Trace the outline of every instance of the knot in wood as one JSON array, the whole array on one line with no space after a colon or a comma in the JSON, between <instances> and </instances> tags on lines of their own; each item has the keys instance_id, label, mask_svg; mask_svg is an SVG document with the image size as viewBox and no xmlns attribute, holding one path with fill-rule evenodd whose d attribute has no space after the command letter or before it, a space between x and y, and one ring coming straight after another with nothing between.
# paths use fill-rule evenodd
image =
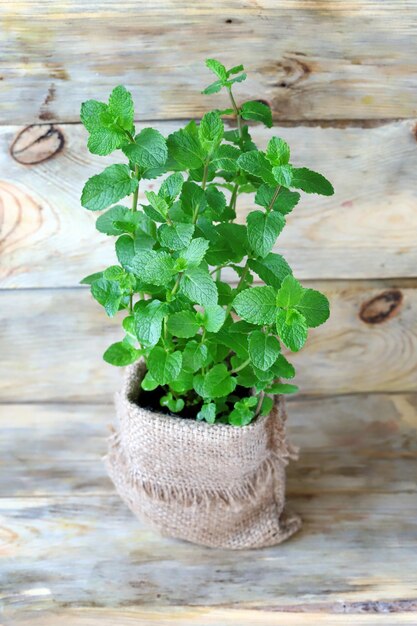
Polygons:
<instances>
[{"instance_id":1,"label":"knot in wood","mask_svg":"<svg viewBox=\"0 0 417 626\"><path fill-rule=\"evenodd\" d=\"M57 155L63 148L65 141L63 133L55 126L50 124L48 125L31 125L23 129L15 138L10 148L11 156L18 162L25 165L31 165L43 162Z\"/></svg>"},{"instance_id":2,"label":"knot in wood","mask_svg":"<svg viewBox=\"0 0 417 626\"><path fill-rule=\"evenodd\" d=\"M403 295L401 291L397 289L392 289L383 292L377 296L366 302L360 308L359 316L361 320L368 324L379 324L395 316L398 312L403 300Z\"/></svg>"}]
</instances>

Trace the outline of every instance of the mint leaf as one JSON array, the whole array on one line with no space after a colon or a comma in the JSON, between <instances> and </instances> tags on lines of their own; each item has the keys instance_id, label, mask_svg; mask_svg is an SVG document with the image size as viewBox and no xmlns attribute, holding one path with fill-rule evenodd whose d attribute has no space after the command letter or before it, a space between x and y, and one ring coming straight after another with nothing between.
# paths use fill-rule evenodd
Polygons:
<instances>
[{"instance_id":1,"label":"mint leaf","mask_svg":"<svg viewBox=\"0 0 417 626\"><path fill-rule=\"evenodd\" d=\"M272 370L274 377L279 378L283 378L290 379L295 376L295 370L294 366L290 363L288 361L281 353L273 365Z\"/></svg>"},{"instance_id":2,"label":"mint leaf","mask_svg":"<svg viewBox=\"0 0 417 626\"><path fill-rule=\"evenodd\" d=\"M318 291L311 289L305 289L300 299L296 305L297 310L301 312L305 318L308 327L316 327L324 323L329 317L330 313L329 302L326 296Z\"/></svg>"},{"instance_id":3,"label":"mint leaf","mask_svg":"<svg viewBox=\"0 0 417 626\"><path fill-rule=\"evenodd\" d=\"M266 390L267 393L280 394L292 394L298 392L299 388L295 385L283 383L275 383L268 388Z\"/></svg>"},{"instance_id":4,"label":"mint leaf","mask_svg":"<svg viewBox=\"0 0 417 626\"><path fill-rule=\"evenodd\" d=\"M109 209L103 214L99 216L96 222L96 226L97 230L108 235L118 235L123 234L128 229L130 233L130 226L135 230L138 224L137 213L133 212L125 206L117 205Z\"/></svg>"},{"instance_id":5,"label":"mint leaf","mask_svg":"<svg viewBox=\"0 0 417 626\"><path fill-rule=\"evenodd\" d=\"M246 289L239 293L235 298L233 302L233 306L238 315L244 320L256 324L271 324L274 320L276 312L276 294L272 287L266 286L264 287L254 287Z\"/></svg>"},{"instance_id":6,"label":"mint leaf","mask_svg":"<svg viewBox=\"0 0 417 626\"><path fill-rule=\"evenodd\" d=\"M308 333L306 321L303 315L298 311L294 309L284 310L280 309L277 314L276 323L277 331L284 345L292 351L296 352L300 350L306 342Z\"/></svg>"},{"instance_id":7,"label":"mint leaf","mask_svg":"<svg viewBox=\"0 0 417 626\"><path fill-rule=\"evenodd\" d=\"M275 212L265 213L261 211L253 211L247 215L247 232L248 240L252 250L256 256L265 257L271 250L275 243L276 239L283 229L285 225L285 218L279 213Z\"/></svg>"},{"instance_id":8,"label":"mint leaf","mask_svg":"<svg viewBox=\"0 0 417 626\"><path fill-rule=\"evenodd\" d=\"M140 300L135 306L134 314L135 330L138 341L145 347L151 347L157 344L161 336L163 319L168 312L167 304L156 299L149 301Z\"/></svg>"},{"instance_id":9,"label":"mint leaf","mask_svg":"<svg viewBox=\"0 0 417 626\"><path fill-rule=\"evenodd\" d=\"M330 182L322 175L306 168L293 168L292 175L292 181L291 186L307 193L312 193L321 195L330 196L334 194L334 189Z\"/></svg>"},{"instance_id":10,"label":"mint leaf","mask_svg":"<svg viewBox=\"0 0 417 626\"><path fill-rule=\"evenodd\" d=\"M222 81L218 80L212 83L203 90L202 93L207 95L216 93L220 91L222 87Z\"/></svg>"},{"instance_id":11,"label":"mint leaf","mask_svg":"<svg viewBox=\"0 0 417 626\"><path fill-rule=\"evenodd\" d=\"M240 109L242 118L246 120L252 120L261 121L266 127L271 128L273 124L272 118L272 114L271 110L269 106L263 103L256 101L248 101L243 104Z\"/></svg>"},{"instance_id":12,"label":"mint leaf","mask_svg":"<svg viewBox=\"0 0 417 626\"><path fill-rule=\"evenodd\" d=\"M181 173L173 173L164 180L159 190L158 195L164 199L166 203L171 204L177 197L180 194L184 181L183 177Z\"/></svg>"},{"instance_id":13,"label":"mint leaf","mask_svg":"<svg viewBox=\"0 0 417 626\"><path fill-rule=\"evenodd\" d=\"M116 282L108 280L104 278L102 278L92 283L91 288L92 296L104 307L106 312L109 317L113 317L118 312L121 301L122 295L119 284Z\"/></svg>"},{"instance_id":14,"label":"mint leaf","mask_svg":"<svg viewBox=\"0 0 417 626\"><path fill-rule=\"evenodd\" d=\"M293 181L293 167L289 164L282 165L276 166L272 168L272 172L276 182L283 187L288 188L294 186Z\"/></svg>"},{"instance_id":15,"label":"mint leaf","mask_svg":"<svg viewBox=\"0 0 417 626\"><path fill-rule=\"evenodd\" d=\"M151 391L157 388L158 386L158 382L153 378L149 372L148 371L143 379L142 378L141 384L141 388L145 391Z\"/></svg>"},{"instance_id":16,"label":"mint leaf","mask_svg":"<svg viewBox=\"0 0 417 626\"><path fill-rule=\"evenodd\" d=\"M134 112L134 107L131 94L124 86L120 85L114 88L109 98L108 112L113 119L115 124L116 124L121 128L129 132L133 130Z\"/></svg>"},{"instance_id":17,"label":"mint leaf","mask_svg":"<svg viewBox=\"0 0 417 626\"><path fill-rule=\"evenodd\" d=\"M159 250L144 250L135 255L132 262L132 272L136 275L144 282L154 285L165 286L169 283L175 273L175 259L167 252Z\"/></svg>"},{"instance_id":18,"label":"mint leaf","mask_svg":"<svg viewBox=\"0 0 417 626\"><path fill-rule=\"evenodd\" d=\"M216 421L216 405L213 403L207 403L202 406L200 410L197 414L196 418L199 422L205 420L207 423L212 424Z\"/></svg>"},{"instance_id":19,"label":"mint leaf","mask_svg":"<svg viewBox=\"0 0 417 626\"><path fill-rule=\"evenodd\" d=\"M135 138L134 143L129 143L123 147L123 151L130 161L139 166L143 170L142 174L154 168L159 168L163 166L167 160L168 154L167 144L163 136L157 130L150 128L144 128Z\"/></svg>"},{"instance_id":20,"label":"mint leaf","mask_svg":"<svg viewBox=\"0 0 417 626\"><path fill-rule=\"evenodd\" d=\"M236 332L235 328L236 324L231 325L233 326L223 326L217 333L215 339L220 343L226 346L235 352L240 357L244 359L248 359L248 336L247 332Z\"/></svg>"},{"instance_id":21,"label":"mint leaf","mask_svg":"<svg viewBox=\"0 0 417 626\"><path fill-rule=\"evenodd\" d=\"M121 266L129 272L131 272L133 267L133 261L135 254L134 242L129 235L123 235L118 238L115 245L117 258Z\"/></svg>"},{"instance_id":22,"label":"mint leaf","mask_svg":"<svg viewBox=\"0 0 417 626\"><path fill-rule=\"evenodd\" d=\"M118 342L113 344L104 352L103 357L104 361L112 365L117 366L126 366L135 362L140 354L140 352L128 344L123 342Z\"/></svg>"},{"instance_id":23,"label":"mint leaf","mask_svg":"<svg viewBox=\"0 0 417 626\"><path fill-rule=\"evenodd\" d=\"M147 362L148 369L153 379L157 381L160 386L171 382L178 376L181 370L182 362L182 353L178 351L171 353L167 353L162 347L156 346L150 353Z\"/></svg>"},{"instance_id":24,"label":"mint leaf","mask_svg":"<svg viewBox=\"0 0 417 626\"><path fill-rule=\"evenodd\" d=\"M106 104L95 100L89 100L82 103L81 107L80 118L82 123L88 132L92 133L101 129L103 125L101 118L102 113L106 112L108 108Z\"/></svg>"},{"instance_id":25,"label":"mint leaf","mask_svg":"<svg viewBox=\"0 0 417 626\"><path fill-rule=\"evenodd\" d=\"M191 241L194 231L194 224L186 224L180 223L175 225L169 225L165 224L161 225L158 231L159 240L162 246L170 249L171 250L180 250L189 245Z\"/></svg>"},{"instance_id":26,"label":"mint leaf","mask_svg":"<svg viewBox=\"0 0 417 626\"><path fill-rule=\"evenodd\" d=\"M206 190L206 197L209 207L212 209L215 216L215 220L216 222L218 217L219 219L226 207L226 199L225 195L214 186L210 185Z\"/></svg>"},{"instance_id":27,"label":"mint leaf","mask_svg":"<svg viewBox=\"0 0 417 626\"><path fill-rule=\"evenodd\" d=\"M275 337L267 335L261 331L255 329L249 336L249 355L253 365L263 371L269 370L276 360L280 352L280 345L278 341Z\"/></svg>"},{"instance_id":28,"label":"mint leaf","mask_svg":"<svg viewBox=\"0 0 417 626\"><path fill-rule=\"evenodd\" d=\"M201 238L196 238L191 241L189 246L184 250L180 251L180 257L184 259L187 263L187 267L194 267L199 266L203 259L209 246L209 242L205 239Z\"/></svg>"},{"instance_id":29,"label":"mint leaf","mask_svg":"<svg viewBox=\"0 0 417 626\"><path fill-rule=\"evenodd\" d=\"M220 143L223 137L224 129L223 123L217 111L210 111L203 116L198 129L200 141L205 150L211 153Z\"/></svg>"},{"instance_id":30,"label":"mint leaf","mask_svg":"<svg viewBox=\"0 0 417 626\"><path fill-rule=\"evenodd\" d=\"M205 63L208 68L209 69L221 80L219 81L225 82L227 79L227 72L225 66L218 61L214 59L206 59Z\"/></svg>"},{"instance_id":31,"label":"mint leaf","mask_svg":"<svg viewBox=\"0 0 417 626\"><path fill-rule=\"evenodd\" d=\"M238 169L237 160L242 152L239 149L227 144L221 144L217 149L211 159L211 161L217 169L221 169L232 173L237 172Z\"/></svg>"},{"instance_id":32,"label":"mint leaf","mask_svg":"<svg viewBox=\"0 0 417 626\"><path fill-rule=\"evenodd\" d=\"M150 204L152 208L151 212L147 211L150 218L157 222L165 222L168 212L168 205L166 201L161 197L152 191L146 191L145 195ZM145 206L144 209L145 211L150 208Z\"/></svg>"},{"instance_id":33,"label":"mint leaf","mask_svg":"<svg viewBox=\"0 0 417 626\"><path fill-rule=\"evenodd\" d=\"M168 151L171 157L181 166L185 169L196 169L203 165L205 154L200 142L197 125L192 120L185 128L170 134L167 140Z\"/></svg>"},{"instance_id":34,"label":"mint leaf","mask_svg":"<svg viewBox=\"0 0 417 626\"><path fill-rule=\"evenodd\" d=\"M103 272L98 272L85 276L80 282L80 284L85 285L92 285L92 283L103 277Z\"/></svg>"},{"instance_id":35,"label":"mint leaf","mask_svg":"<svg viewBox=\"0 0 417 626\"><path fill-rule=\"evenodd\" d=\"M242 154L237 161L239 168L258 178L260 178L266 183L273 186L276 186L276 181L272 173L270 164L263 153L263 152L256 150L252 150Z\"/></svg>"},{"instance_id":36,"label":"mint leaf","mask_svg":"<svg viewBox=\"0 0 417 626\"><path fill-rule=\"evenodd\" d=\"M170 387L174 392L179 394L183 394L193 389L193 374L190 372L188 372L183 369L175 380L170 382ZM184 352L183 354L183 367L184 365Z\"/></svg>"},{"instance_id":37,"label":"mint leaf","mask_svg":"<svg viewBox=\"0 0 417 626\"><path fill-rule=\"evenodd\" d=\"M180 197L182 209L189 215L193 216L204 210L207 204L206 196L203 189L195 183L191 181L188 181L183 184Z\"/></svg>"},{"instance_id":38,"label":"mint leaf","mask_svg":"<svg viewBox=\"0 0 417 626\"><path fill-rule=\"evenodd\" d=\"M289 163L290 155L290 149L287 143L283 139L276 137L274 137L269 141L266 152L266 157L270 163L274 166L284 165Z\"/></svg>"},{"instance_id":39,"label":"mint leaf","mask_svg":"<svg viewBox=\"0 0 417 626\"><path fill-rule=\"evenodd\" d=\"M129 169L127 165L114 164L108 167L101 173L90 178L84 186L81 198L81 203L84 208L92 211L96 211L104 209L134 192L138 185L138 181L131 178Z\"/></svg>"},{"instance_id":40,"label":"mint leaf","mask_svg":"<svg viewBox=\"0 0 417 626\"><path fill-rule=\"evenodd\" d=\"M289 213L298 203L300 199L300 194L297 192L292 192L285 188L281 188L272 206L271 204L275 194L276 187L271 187L263 183L258 189L255 196L255 203L266 208L282 213L284 215Z\"/></svg>"},{"instance_id":41,"label":"mint leaf","mask_svg":"<svg viewBox=\"0 0 417 626\"><path fill-rule=\"evenodd\" d=\"M261 260L250 259L248 262L249 266L259 277L263 281L267 284L278 289L281 287L282 282L286 276L292 274L292 270L284 258L280 255L276 253L271 253Z\"/></svg>"},{"instance_id":42,"label":"mint leaf","mask_svg":"<svg viewBox=\"0 0 417 626\"><path fill-rule=\"evenodd\" d=\"M208 356L208 350L205 344L198 343L195 341L191 341L186 344L184 349L183 356L183 367L185 371L193 373L197 371L207 362Z\"/></svg>"},{"instance_id":43,"label":"mint leaf","mask_svg":"<svg viewBox=\"0 0 417 626\"><path fill-rule=\"evenodd\" d=\"M217 304L218 294L216 285L208 272L202 268L194 267L189 267L183 276L180 285L180 290L192 303L196 303L203 306Z\"/></svg>"},{"instance_id":44,"label":"mint leaf","mask_svg":"<svg viewBox=\"0 0 417 626\"><path fill-rule=\"evenodd\" d=\"M171 315L168 319L167 327L170 333L176 337L185 338L189 338L194 336L198 332L200 325L197 320L195 312L187 311L181 311Z\"/></svg>"},{"instance_id":45,"label":"mint leaf","mask_svg":"<svg viewBox=\"0 0 417 626\"><path fill-rule=\"evenodd\" d=\"M291 275L287 275L284 279L280 288L277 294L276 304L280 307L285 308L289 308L294 306L298 304L304 292L304 289L300 283Z\"/></svg>"},{"instance_id":46,"label":"mint leaf","mask_svg":"<svg viewBox=\"0 0 417 626\"><path fill-rule=\"evenodd\" d=\"M201 320L203 327L209 332L217 333L223 325L225 321L226 317L226 312L221 306L217 305L213 305L204 307L204 313L198 313L198 315Z\"/></svg>"},{"instance_id":47,"label":"mint leaf","mask_svg":"<svg viewBox=\"0 0 417 626\"><path fill-rule=\"evenodd\" d=\"M105 156L119 148L128 141L126 134L122 128L115 126L107 127L103 118L108 117L108 105L94 100L90 100L83 103L81 107L81 121L90 134L87 145L90 152L98 155Z\"/></svg>"},{"instance_id":48,"label":"mint leaf","mask_svg":"<svg viewBox=\"0 0 417 626\"><path fill-rule=\"evenodd\" d=\"M194 389L202 398L215 398L228 396L229 394L233 392L236 386L236 379L231 376L225 364L221 363L216 365L209 370L205 376L201 375L196 375L194 378Z\"/></svg>"}]
</instances>

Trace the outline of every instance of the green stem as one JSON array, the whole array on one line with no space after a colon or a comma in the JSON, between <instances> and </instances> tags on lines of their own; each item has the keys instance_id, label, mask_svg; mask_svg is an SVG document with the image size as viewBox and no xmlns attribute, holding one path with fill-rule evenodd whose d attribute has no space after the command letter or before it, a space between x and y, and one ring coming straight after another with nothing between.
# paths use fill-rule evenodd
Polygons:
<instances>
[{"instance_id":1,"label":"green stem","mask_svg":"<svg viewBox=\"0 0 417 626\"><path fill-rule=\"evenodd\" d=\"M135 164L135 168L134 175L138 182L138 184L136 190L134 191L132 205L132 211L135 212L137 211L138 200L139 188L140 175L139 170L139 166Z\"/></svg>"},{"instance_id":2,"label":"green stem","mask_svg":"<svg viewBox=\"0 0 417 626\"><path fill-rule=\"evenodd\" d=\"M239 138L242 139L241 117L241 116L232 92L231 87L228 88L229 95L235 115L236 115L238 134L239 134Z\"/></svg>"},{"instance_id":3,"label":"green stem","mask_svg":"<svg viewBox=\"0 0 417 626\"><path fill-rule=\"evenodd\" d=\"M129 313L132 314L133 312L133 292L131 292L129 296Z\"/></svg>"},{"instance_id":4,"label":"green stem","mask_svg":"<svg viewBox=\"0 0 417 626\"><path fill-rule=\"evenodd\" d=\"M232 369L230 373L233 374L237 373L242 370L248 365L249 365L251 361L249 357L246 361L245 361L239 366L233 369Z\"/></svg>"},{"instance_id":5,"label":"green stem","mask_svg":"<svg viewBox=\"0 0 417 626\"><path fill-rule=\"evenodd\" d=\"M240 279L236 288L236 296L239 291L244 281L249 270L248 263L247 261L246 264L243 268L243 270ZM229 303L229 304L226 309L226 318L230 312L232 307L232 303Z\"/></svg>"},{"instance_id":6,"label":"green stem","mask_svg":"<svg viewBox=\"0 0 417 626\"><path fill-rule=\"evenodd\" d=\"M176 281L172 290L170 294L171 297L175 295L178 290L182 275L183 274L179 273Z\"/></svg>"},{"instance_id":7,"label":"green stem","mask_svg":"<svg viewBox=\"0 0 417 626\"><path fill-rule=\"evenodd\" d=\"M256 407L255 413L255 417L257 417L261 409L265 394L263 390L262 390L259 395L258 403Z\"/></svg>"},{"instance_id":8,"label":"green stem","mask_svg":"<svg viewBox=\"0 0 417 626\"><path fill-rule=\"evenodd\" d=\"M209 161L208 158L204 164L203 176L202 181L202 189L205 190L207 182L208 174Z\"/></svg>"},{"instance_id":9,"label":"green stem","mask_svg":"<svg viewBox=\"0 0 417 626\"><path fill-rule=\"evenodd\" d=\"M277 198L280 190L281 189L281 185L278 185L274 192L272 199L267 208L267 212L269 213L272 209Z\"/></svg>"}]
</instances>

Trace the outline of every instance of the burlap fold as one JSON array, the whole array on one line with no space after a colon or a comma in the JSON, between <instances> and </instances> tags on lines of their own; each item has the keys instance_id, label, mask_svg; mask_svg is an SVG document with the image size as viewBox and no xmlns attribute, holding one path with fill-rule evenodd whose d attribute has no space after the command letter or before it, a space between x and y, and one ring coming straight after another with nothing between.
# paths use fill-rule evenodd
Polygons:
<instances>
[{"instance_id":1,"label":"burlap fold","mask_svg":"<svg viewBox=\"0 0 417 626\"><path fill-rule=\"evenodd\" d=\"M127 368L123 389L115 398L120 430L110 437L106 463L109 474L122 498L135 514L167 535L207 546L235 549L256 548L277 544L287 539L301 527L299 516L285 514L285 466L295 455L285 436L285 407L283 397L277 396L270 416L257 418L251 425L240 428L217 424L213 425L151 411L138 406L140 382L145 373L145 363L139 362Z\"/></svg>"}]
</instances>

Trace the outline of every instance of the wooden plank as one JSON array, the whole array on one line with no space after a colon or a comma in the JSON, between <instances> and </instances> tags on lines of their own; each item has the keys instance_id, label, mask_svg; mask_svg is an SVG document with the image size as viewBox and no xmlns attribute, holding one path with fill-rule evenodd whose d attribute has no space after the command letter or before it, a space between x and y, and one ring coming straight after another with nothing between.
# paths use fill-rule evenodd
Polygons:
<instances>
[{"instance_id":1,"label":"wooden plank","mask_svg":"<svg viewBox=\"0 0 417 626\"><path fill-rule=\"evenodd\" d=\"M289 492L292 498L355 492L364 496L371 493L414 493L415 489L417 434L417 394L364 394L348 396L302 399L292 398L288 400L288 426L290 438L301 450L300 460L292 467L289 478ZM115 424L114 405L9 404L0 406L0 469L0 497L93 495L98 496L113 493L113 487L105 475L101 459L106 451L106 439L111 424Z\"/></svg>"},{"instance_id":2,"label":"wooden plank","mask_svg":"<svg viewBox=\"0 0 417 626\"><path fill-rule=\"evenodd\" d=\"M0 7L1 28L0 91L1 121L8 124L49 120L74 122L78 119L79 103L88 98L104 99L115 84L123 83L132 89L139 103L142 119L161 119L200 116L209 105L218 106L218 97L203 97L200 90L211 81L204 64L204 58L217 56L229 66L244 62L250 79L237 90L246 99L263 98L270 102L278 119L357 119L410 117L416 115L417 45L414 26L417 15L417 1L410 0L400 8L395 0L381 2L370 0L317 2L313 0L261 0L257 2L228 0L212 3L193 3L189 0L125 1L124 12L108 0L86 3L76 0L57 5L51 0L12 4L2 0Z\"/></svg>"},{"instance_id":3,"label":"wooden plank","mask_svg":"<svg viewBox=\"0 0 417 626\"><path fill-rule=\"evenodd\" d=\"M319 169L335 183L336 195L331 198L305 196L300 204L288 218L288 224L278 241L277 250L287 258L299 279L327 278L371 278L416 276L417 258L415 235L417 228L415 173L417 166L417 149L414 123L409 121L392 123L371 129L354 128L344 129L311 127L277 128L274 132L254 127L254 137L263 148L272 134L282 135L291 144L295 163ZM84 180L120 157L104 159L89 155L85 147L86 133L78 124L57 128L43 126L30 131L26 143L38 138L31 148L15 154L16 158L35 164L25 165L12 158L9 151L15 136L23 129L16 127L0 128L0 211L3 215L0 274L0 287L59 287L77 285L81 277L115 262L114 240L96 232L94 226L96 215L81 208L79 198ZM241 197L239 221L244 222L246 214L253 208L251 195ZM177 128L179 124L166 123L157 125L165 135ZM151 183L141 188L141 200L145 201L143 191L155 185ZM43 161L50 153L56 156Z\"/></svg>"},{"instance_id":4,"label":"wooden plank","mask_svg":"<svg viewBox=\"0 0 417 626\"><path fill-rule=\"evenodd\" d=\"M99 402L108 401L119 385L121 370L101 362L101 355L110 343L121 338L120 318L108 320L99 305L94 302L85 288L60 290L13 290L0 292L0 319L3 330L0 372L0 392L3 402L52 401L70 401ZM416 322L417 290L406 287L399 289L387 281L350 283L306 283L324 291L331 300L332 315L327 324L317 329L312 329L306 348L290 357L298 369L297 381L303 393L313 395L364 392L400 392L415 391L417 359L417 333Z\"/></svg>"}]
</instances>

